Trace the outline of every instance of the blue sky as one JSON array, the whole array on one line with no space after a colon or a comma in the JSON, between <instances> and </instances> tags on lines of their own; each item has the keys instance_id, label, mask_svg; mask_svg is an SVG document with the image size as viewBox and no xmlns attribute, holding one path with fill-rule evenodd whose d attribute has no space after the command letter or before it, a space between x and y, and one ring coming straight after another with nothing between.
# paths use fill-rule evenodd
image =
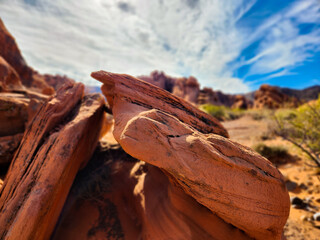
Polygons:
<instances>
[{"instance_id":1,"label":"blue sky","mask_svg":"<svg viewBox=\"0 0 320 240\"><path fill-rule=\"evenodd\" d=\"M15 37L28 64L43 73L64 74L90 85L100 85L90 77L90 72L102 69L108 71L138 75L145 75L156 69L161 70L173 76L196 76L202 87L207 86L229 93L239 93L254 90L264 83L285 87L302 88L320 83L320 0L314 0L165 0L9 0L0 0L0 15L9 30Z\"/></svg>"}]
</instances>

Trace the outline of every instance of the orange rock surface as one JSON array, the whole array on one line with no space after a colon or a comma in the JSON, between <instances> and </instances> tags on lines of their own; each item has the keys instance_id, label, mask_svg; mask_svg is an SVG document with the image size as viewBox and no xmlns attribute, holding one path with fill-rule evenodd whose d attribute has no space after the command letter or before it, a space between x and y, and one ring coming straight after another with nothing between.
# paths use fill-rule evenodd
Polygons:
<instances>
[{"instance_id":1,"label":"orange rock surface","mask_svg":"<svg viewBox=\"0 0 320 240\"><path fill-rule=\"evenodd\" d=\"M52 239L125 239L129 240L144 239L195 239L200 240L217 239L232 240L251 239L242 232L231 225L227 224L185 193L178 184L172 184L167 175L158 168L144 162L136 160L127 154L117 145L111 145L104 143L100 143L89 163L77 176L71 190Z\"/></svg>"},{"instance_id":2,"label":"orange rock surface","mask_svg":"<svg viewBox=\"0 0 320 240\"><path fill-rule=\"evenodd\" d=\"M57 221L73 181L79 169L85 165L91 156L96 146L104 116L103 108L104 100L100 94L83 96L84 86L80 84L70 84L64 86L58 93L42 106L37 114L26 130L22 140L9 169L0 192L0 239L22 239L49 239Z\"/></svg>"},{"instance_id":3,"label":"orange rock surface","mask_svg":"<svg viewBox=\"0 0 320 240\"><path fill-rule=\"evenodd\" d=\"M0 92L0 167L7 165L11 162L14 153L20 143L23 133L27 125L32 119L42 104L46 101L48 97L39 93L31 92L27 90L20 90L19 93L4 92Z\"/></svg>"},{"instance_id":4,"label":"orange rock surface","mask_svg":"<svg viewBox=\"0 0 320 240\"><path fill-rule=\"evenodd\" d=\"M0 56L0 92L2 91L19 90L23 89L23 87L18 74L17 73L6 61L5 59Z\"/></svg>"},{"instance_id":5,"label":"orange rock surface","mask_svg":"<svg viewBox=\"0 0 320 240\"><path fill-rule=\"evenodd\" d=\"M0 138L0 167L4 166L2 165L7 165L12 160L14 153L18 147L23 136L23 133L18 133L18 134L1 137Z\"/></svg>"},{"instance_id":6,"label":"orange rock surface","mask_svg":"<svg viewBox=\"0 0 320 240\"><path fill-rule=\"evenodd\" d=\"M196 129L204 133L215 133L223 136L228 137L228 133L218 120L193 106L186 101L171 94L166 91L141 80L132 77L128 75L124 75L109 73L102 71L93 73L92 76L100 81L103 81L102 91L105 95L112 109L114 116L118 114L117 110L118 109L113 107L114 100L121 98L125 99L133 105L128 107L128 114L132 113L135 114L135 108L150 109L157 109L170 114L178 118L182 121L193 126ZM110 79L110 81L104 80L106 79ZM117 78L117 81L112 80ZM123 113L119 112L120 116Z\"/></svg>"},{"instance_id":7,"label":"orange rock surface","mask_svg":"<svg viewBox=\"0 0 320 240\"><path fill-rule=\"evenodd\" d=\"M107 98L115 119L114 136L126 152L137 159L142 160L164 170L186 193L226 222L231 224L244 231L251 237L257 239L281 239L283 228L289 214L290 205L289 198L282 175L269 161L254 152L250 149L219 135L228 136L224 128L214 119L208 121L208 117L189 104L156 87L127 75L114 74L102 71L91 73L94 78L104 83L102 90Z\"/></svg>"}]
</instances>

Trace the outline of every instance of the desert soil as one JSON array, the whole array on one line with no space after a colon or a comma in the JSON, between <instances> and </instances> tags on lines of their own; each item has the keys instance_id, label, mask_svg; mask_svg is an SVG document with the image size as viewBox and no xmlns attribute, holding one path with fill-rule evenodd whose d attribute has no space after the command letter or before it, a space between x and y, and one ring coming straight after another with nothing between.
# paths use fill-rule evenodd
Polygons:
<instances>
[{"instance_id":1,"label":"desert soil","mask_svg":"<svg viewBox=\"0 0 320 240\"><path fill-rule=\"evenodd\" d=\"M290 161L283 165L278 167L284 176L290 189L289 193L291 198L298 197L303 200L307 207L300 209L295 208L292 204L287 224L285 226L285 235L288 240L320 240L320 221L314 221L312 217L315 212L320 212L320 178L319 169L315 168L310 160L298 149L290 143L279 138L270 136L269 132L271 121L266 119L258 120L253 120L250 116L245 116L239 119L230 121L222 122L230 134L230 138L246 146L251 147L259 143L263 143L269 146L282 146L286 148L294 160L294 162Z\"/></svg>"}]
</instances>

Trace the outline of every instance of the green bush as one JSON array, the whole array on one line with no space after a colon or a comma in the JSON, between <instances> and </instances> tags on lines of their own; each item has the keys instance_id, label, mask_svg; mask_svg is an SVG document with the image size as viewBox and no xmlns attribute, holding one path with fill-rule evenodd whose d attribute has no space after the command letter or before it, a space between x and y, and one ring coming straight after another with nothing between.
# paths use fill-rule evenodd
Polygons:
<instances>
[{"instance_id":1,"label":"green bush","mask_svg":"<svg viewBox=\"0 0 320 240\"><path fill-rule=\"evenodd\" d=\"M275 133L285 139L289 141L299 148L305 153L320 167L320 96L319 99L311 103L305 104L296 109L290 110L281 110L276 112L274 118L276 124Z\"/></svg>"},{"instance_id":2,"label":"green bush","mask_svg":"<svg viewBox=\"0 0 320 240\"><path fill-rule=\"evenodd\" d=\"M227 107L223 106L219 106L211 104L203 104L205 105L201 105L200 108L202 110L221 121L238 119L240 117L243 115L244 111L240 109L231 109Z\"/></svg>"},{"instance_id":3,"label":"green bush","mask_svg":"<svg viewBox=\"0 0 320 240\"><path fill-rule=\"evenodd\" d=\"M218 106L210 104L203 104L205 105L201 105L200 108L202 110L214 117L218 119L219 120L224 120L226 114L225 111L225 107L223 106Z\"/></svg>"}]
</instances>

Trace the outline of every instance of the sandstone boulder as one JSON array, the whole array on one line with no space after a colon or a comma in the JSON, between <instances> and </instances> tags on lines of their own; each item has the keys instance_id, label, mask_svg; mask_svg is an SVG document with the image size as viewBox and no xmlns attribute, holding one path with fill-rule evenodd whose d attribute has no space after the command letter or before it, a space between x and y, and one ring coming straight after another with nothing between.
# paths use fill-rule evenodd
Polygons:
<instances>
[{"instance_id":1,"label":"sandstone boulder","mask_svg":"<svg viewBox=\"0 0 320 240\"><path fill-rule=\"evenodd\" d=\"M173 183L165 173L156 167L133 158L124 152L119 145L111 145L101 141L93 156L86 167L78 173L60 217L60 220L51 239L125 239L129 240L144 239L195 239L200 240L217 239L221 240L244 239L250 239L244 233L223 221L185 193L178 184Z\"/></svg>"},{"instance_id":2,"label":"sandstone boulder","mask_svg":"<svg viewBox=\"0 0 320 240\"><path fill-rule=\"evenodd\" d=\"M204 133L215 133L223 136L228 137L228 133L218 120L193 106L189 103L163 90L148 83L132 77L128 75L121 75L100 71L92 74L92 76L100 81L103 81L102 91L105 95L112 110L114 116L118 113L113 112L119 108L113 108L114 100L118 100L120 98L126 99L126 102L130 103L133 106L127 105L123 105L124 108L129 107L127 110L130 115L131 112L135 114L135 107L145 109L157 109L170 114L180 119L181 121L191 125L196 129ZM111 81L104 81L107 77ZM111 79L116 79L119 81L114 81ZM120 114L125 109L121 109Z\"/></svg>"},{"instance_id":3,"label":"sandstone boulder","mask_svg":"<svg viewBox=\"0 0 320 240\"><path fill-rule=\"evenodd\" d=\"M103 83L102 91L106 96L115 118L114 135L125 151L135 158L146 162L161 169L170 176L171 181L179 185L186 193L226 222L242 230L251 237L257 239L281 239L283 228L289 214L290 206L289 196L281 173L267 160L250 149L225 138L228 132L214 119L210 119L207 115L199 113L198 109L158 88L127 75L114 74L102 71L92 73L92 76Z\"/></svg>"},{"instance_id":4,"label":"sandstone boulder","mask_svg":"<svg viewBox=\"0 0 320 240\"><path fill-rule=\"evenodd\" d=\"M91 156L96 146L104 116L103 108L105 99L99 94L83 96L84 88L82 84L69 83L59 90L56 96L49 99L47 103L41 106L39 111L27 128L4 181L0 194L0 239L21 239L22 235L24 239L49 239L57 221L73 181L79 169L85 165Z\"/></svg>"}]
</instances>

